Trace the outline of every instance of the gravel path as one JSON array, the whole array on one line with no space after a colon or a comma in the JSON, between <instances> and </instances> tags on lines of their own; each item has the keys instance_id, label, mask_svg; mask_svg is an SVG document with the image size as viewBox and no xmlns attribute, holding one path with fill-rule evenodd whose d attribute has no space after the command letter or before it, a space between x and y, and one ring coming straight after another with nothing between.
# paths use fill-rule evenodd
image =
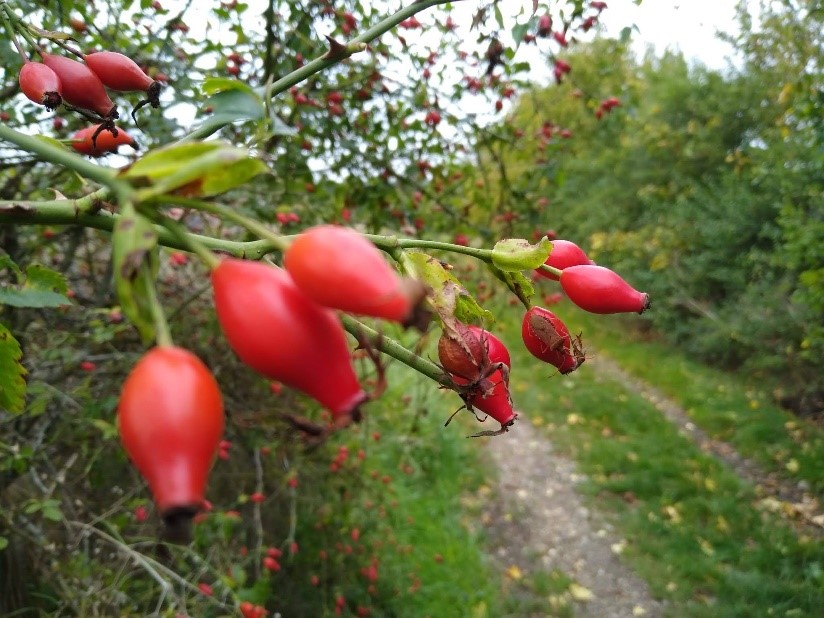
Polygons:
<instances>
[{"instance_id":1,"label":"gravel path","mask_svg":"<svg viewBox=\"0 0 824 618\"><path fill-rule=\"evenodd\" d=\"M526 418L521 417L507 436L489 440L486 448L499 470L498 499L490 514L490 537L501 541L492 554L505 572L515 566L522 573L559 569L577 582L571 595L576 602L575 615L602 618L623 618L635 616L655 617L663 614L662 604L653 599L645 582L618 559L623 543L606 522L584 505L574 487L583 479L571 461L556 454L550 442L539 434Z\"/></svg>"}]
</instances>

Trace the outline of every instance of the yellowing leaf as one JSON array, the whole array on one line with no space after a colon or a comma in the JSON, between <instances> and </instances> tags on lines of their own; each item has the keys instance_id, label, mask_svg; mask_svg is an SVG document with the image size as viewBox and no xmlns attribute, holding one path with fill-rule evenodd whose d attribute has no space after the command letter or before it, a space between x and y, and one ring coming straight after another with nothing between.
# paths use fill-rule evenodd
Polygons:
<instances>
[{"instance_id":1,"label":"yellowing leaf","mask_svg":"<svg viewBox=\"0 0 824 618\"><path fill-rule=\"evenodd\" d=\"M716 521L716 526L720 532L725 533L729 532L730 529L727 521L724 517L719 515Z\"/></svg>"},{"instance_id":2,"label":"yellowing leaf","mask_svg":"<svg viewBox=\"0 0 824 618\"><path fill-rule=\"evenodd\" d=\"M672 505L666 505L662 510L665 516L674 524L679 524L682 520L680 515L676 507Z\"/></svg>"},{"instance_id":3,"label":"yellowing leaf","mask_svg":"<svg viewBox=\"0 0 824 618\"><path fill-rule=\"evenodd\" d=\"M715 551L712 545L708 541L704 539L699 537L698 542L702 552L707 555L710 556L714 555Z\"/></svg>"},{"instance_id":4,"label":"yellowing leaf","mask_svg":"<svg viewBox=\"0 0 824 618\"><path fill-rule=\"evenodd\" d=\"M594 598L594 594L587 588L576 583L572 583L569 587L568 592L569 590L570 595L575 601L582 602L586 602L591 600Z\"/></svg>"},{"instance_id":5,"label":"yellowing leaf","mask_svg":"<svg viewBox=\"0 0 824 618\"><path fill-rule=\"evenodd\" d=\"M798 472L800 468L798 461L792 457L787 463L785 467L790 472L794 474Z\"/></svg>"},{"instance_id":6,"label":"yellowing leaf","mask_svg":"<svg viewBox=\"0 0 824 618\"><path fill-rule=\"evenodd\" d=\"M473 608L472 613L473 618L486 618L488 615L487 607L485 602L481 602Z\"/></svg>"},{"instance_id":7,"label":"yellowing leaf","mask_svg":"<svg viewBox=\"0 0 824 618\"><path fill-rule=\"evenodd\" d=\"M517 565L511 565L506 571L506 575L511 579L516 581L521 579L523 576L522 572Z\"/></svg>"}]
</instances>

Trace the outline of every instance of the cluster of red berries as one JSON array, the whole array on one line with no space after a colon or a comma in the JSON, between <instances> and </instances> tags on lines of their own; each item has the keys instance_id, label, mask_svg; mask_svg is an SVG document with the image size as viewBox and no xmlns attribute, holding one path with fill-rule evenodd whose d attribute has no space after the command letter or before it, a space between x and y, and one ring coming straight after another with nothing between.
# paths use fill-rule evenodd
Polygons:
<instances>
[{"instance_id":1,"label":"cluster of red berries","mask_svg":"<svg viewBox=\"0 0 824 618\"><path fill-rule=\"evenodd\" d=\"M484 432L475 435L493 435L506 431L516 419L509 387L510 355L504 344L491 333L478 327L457 322L446 326L438 344L438 354L442 367L448 372L470 411L477 408L502 424L500 430ZM572 242L564 240L554 240L552 251L544 264L561 272L560 276L542 269L537 270L537 274L559 281L568 298L579 307L591 313L604 314L628 312L643 313L650 306L648 295L636 290L612 270L594 264L582 249ZM544 362L553 365L562 374L567 374L578 368L585 360L581 336L572 337L567 327L559 317L545 307L533 306L524 315L521 334L523 343L532 355ZM557 297L546 296L553 303L558 301Z\"/></svg>"},{"instance_id":2,"label":"cluster of red berries","mask_svg":"<svg viewBox=\"0 0 824 618\"><path fill-rule=\"evenodd\" d=\"M135 146L134 140L124 131L115 127L114 121L120 116L106 89L121 92L143 92L147 96L132 109L132 117L136 120L136 112L148 103L153 107L159 107L160 82L149 77L132 59L118 52L102 51L79 55L83 62L63 56L50 54L38 48L42 63L26 59L18 77L21 90L32 102L52 110L63 104L70 106L87 118L99 120L98 124L80 130L73 135L71 145L77 152L94 156L114 151L121 145Z\"/></svg>"},{"instance_id":3,"label":"cluster of red berries","mask_svg":"<svg viewBox=\"0 0 824 618\"><path fill-rule=\"evenodd\" d=\"M285 270L259 262L225 258L214 269L211 274L217 318L230 345L244 363L271 380L287 385L313 397L332 413L332 426L340 427L360 418L359 406L368 398L355 372L346 336L336 310L409 324L414 323L426 291L421 283L398 276L374 245L355 230L324 224L301 233L284 253ZM207 476L216 455L228 459L231 443L222 439L224 419L221 395L213 375L197 357L184 349L166 345L151 349L135 366L123 385L118 410L120 437L132 461L147 480L162 517L170 527L193 517L202 507Z\"/></svg>"}]
</instances>

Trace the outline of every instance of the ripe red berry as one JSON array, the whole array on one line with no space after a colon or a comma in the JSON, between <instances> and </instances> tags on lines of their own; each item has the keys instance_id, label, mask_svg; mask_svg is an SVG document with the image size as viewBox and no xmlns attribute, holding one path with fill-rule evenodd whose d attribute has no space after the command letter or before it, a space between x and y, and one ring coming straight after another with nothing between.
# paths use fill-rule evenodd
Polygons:
<instances>
[{"instance_id":1,"label":"ripe red berry","mask_svg":"<svg viewBox=\"0 0 824 618\"><path fill-rule=\"evenodd\" d=\"M545 38L550 36L551 32L552 24L552 19L549 14L545 14L540 16L538 23L538 28L537 32L538 36Z\"/></svg>"},{"instance_id":2,"label":"ripe red berry","mask_svg":"<svg viewBox=\"0 0 824 618\"><path fill-rule=\"evenodd\" d=\"M567 327L554 313L541 307L535 306L528 310L524 316L522 327L522 338L525 346L533 356L556 367L561 374L567 374L574 370L583 362L584 358L578 342L572 340Z\"/></svg>"},{"instance_id":3,"label":"ripe red berry","mask_svg":"<svg viewBox=\"0 0 824 618\"><path fill-rule=\"evenodd\" d=\"M443 334L439 342L439 359L456 384L464 386L477 382L477 388L465 396L465 400L469 406L479 409L501 423L502 429L506 429L518 417L514 412L508 386L508 374L502 369L493 370L493 365L502 364L508 369L511 365L509 352L503 343L491 333L473 325L460 325L452 332Z\"/></svg>"},{"instance_id":4,"label":"ripe red berry","mask_svg":"<svg viewBox=\"0 0 824 618\"><path fill-rule=\"evenodd\" d=\"M420 282L399 277L394 269L388 264L379 250L361 234L349 228L329 225L321 225L309 229L298 236L284 253L284 266L302 292L316 302L325 306L347 312L392 320L403 323L409 323L417 317L415 311L425 294L425 289Z\"/></svg>"},{"instance_id":5,"label":"ripe red berry","mask_svg":"<svg viewBox=\"0 0 824 618\"><path fill-rule=\"evenodd\" d=\"M259 492L254 492L249 496L250 501L254 503L259 504L265 501L265 497L263 493Z\"/></svg>"},{"instance_id":6,"label":"ripe red berry","mask_svg":"<svg viewBox=\"0 0 824 618\"><path fill-rule=\"evenodd\" d=\"M84 63L65 57L41 53L43 64L55 71L60 81L62 98L71 105L96 112L103 118L117 118L118 114L113 103L106 92L103 84L98 76Z\"/></svg>"},{"instance_id":7,"label":"ripe red berry","mask_svg":"<svg viewBox=\"0 0 824 618\"><path fill-rule=\"evenodd\" d=\"M242 65L246 62L245 58L237 52L232 52L227 55L227 60L234 63L238 65Z\"/></svg>"},{"instance_id":8,"label":"ripe red berry","mask_svg":"<svg viewBox=\"0 0 824 618\"><path fill-rule=\"evenodd\" d=\"M545 262L546 265L562 270L568 267L576 265L588 265L593 263L582 249L576 244L570 241L560 240L551 240L552 250ZM555 275L539 269L537 272L543 276L557 281L559 278Z\"/></svg>"},{"instance_id":9,"label":"ripe red berry","mask_svg":"<svg viewBox=\"0 0 824 618\"><path fill-rule=\"evenodd\" d=\"M264 567L271 572L277 572L281 570L281 566L279 562L274 558L270 556L263 557L262 563Z\"/></svg>"},{"instance_id":10,"label":"ripe red berry","mask_svg":"<svg viewBox=\"0 0 824 618\"><path fill-rule=\"evenodd\" d=\"M499 369L488 378L492 387L468 397L467 402L471 406L480 410L499 422L504 429L513 424L518 416L514 411L507 380L503 372ZM459 384L467 384L461 378L455 377L455 382Z\"/></svg>"},{"instance_id":11,"label":"ripe red berry","mask_svg":"<svg viewBox=\"0 0 824 618\"><path fill-rule=\"evenodd\" d=\"M97 367L95 363L91 361L82 361L80 364L81 371L82 370L86 372L91 372L95 371Z\"/></svg>"},{"instance_id":12,"label":"ripe red berry","mask_svg":"<svg viewBox=\"0 0 824 618\"><path fill-rule=\"evenodd\" d=\"M101 51L83 55L86 64L97 76L105 86L113 90L126 92L135 91L147 91L155 82L129 57L121 53L110 51Z\"/></svg>"},{"instance_id":13,"label":"ripe red berry","mask_svg":"<svg viewBox=\"0 0 824 618\"><path fill-rule=\"evenodd\" d=\"M604 314L631 312L643 313L650 305L648 294L637 291L614 271L603 267L590 264L571 266L563 270L560 279L561 286L571 301L579 307L591 313Z\"/></svg>"},{"instance_id":14,"label":"ripe red berry","mask_svg":"<svg viewBox=\"0 0 824 618\"><path fill-rule=\"evenodd\" d=\"M61 86L60 80L56 72L44 64L37 62L27 61L22 68L18 77L20 87L25 96L35 103L45 106L50 111L57 108L62 103Z\"/></svg>"},{"instance_id":15,"label":"ripe red berry","mask_svg":"<svg viewBox=\"0 0 824 618\"><path fill-rule=\"evenodd\" d=\"M300 290L286 271L257 262L226 258L213 271L211 276L217 316L227 340L242 361L269 379L280 381L313 397L330 410L335 418L350 417L357 418L359 405L367 398L354 372L345 334L337 317L333 311L317 304Z\"/></svg>"},{"instance_id":16,"label":"ripe red berry","mask_svg":"<svg viewBox=\"0 0 824 618\"><path fill-rule=\"evenodd\" d=\"M117 135L115 136L107 129L100 131L101 125L95 125L76 131L72 136L71 146L77 152L95 157L99 157L107 153L116 152L121 145L127 145L137 148L134 141L123 129L117 129Z\"/></svg>"},{"instance_id":17,"label":"ripe red berry","mask_svg":"<svg viewBox=\"0 0 824 618\"><path fill-rule=\"evenodd\" d=\"M440 113L436 110L431 110L427 112L424 121L426 125L432 126L436 126L440 123L441 119Z\"/></svg>"},{"instance_id":18,"label":"ripe red berry","mask_svg":"<svg viewBox=\"0 0 824 618\"><path fill-rule=\"evenodd\" d=\"M561 83L564 75L568 73L572 70L571 66L565 61L560 59L556 59L553 70L554 76L557 83Z\"/></svg>"},{"instance_id":19,"label":"ripe red berry","mask_svg":"<svg viewBox=\"0 0 824 618\"><path fill-rule=\"evenodd\" d=\"M211 586L205 583L202 582L198 584L198 588L202 594L206 595L207 596L213 596L214 592Z\"/></svg>"},{"instance_id":20,"label":"ripe red berry","mask_svg":"<svg viewBox=\"0 0 824 618\"><path fill-rule=\"evenodd\" d=\"M181 348L160 345L146 353L133 368L123 385L118 406L117 418L121 441L132 462L146 479L162 516L166 521L193 516L203 505L206 482L224 427L223 405L219 388L208 368L193 354Z\"/></svg>"},{"instance_id":21,"label":"ripe red berry","mask_svg":"<svg viewBox=\"0 0 824 618\"><path fill-rule=\"evenodd\" d=\"M160 104L159 98L160 90L162 86L160 80L154 80L150 77L130 58L118 52L108 51L99 51L84 56L85 63L99 78L105 86L113 90L126 92L137 91L146 93L147 98L139 102L132 111L132 117L135 118L135 112L146 104L150 104L156 109Z\"/></svg>"},{"instance_id":22,"label":"ripe red berry","mask_svg":"<svg viewBox=\"0 0 824 618\"><path fill-rule=\"evenodd\" d=\"M465 325L457 322L452 332L442 334L438 343L438 356L441 364L448 373L471 381L480 378L491 363L503 362L507 367L511 365L510 357L507 349L503 343L491 333L474 325Z\"/></svg>"}]
</instances>

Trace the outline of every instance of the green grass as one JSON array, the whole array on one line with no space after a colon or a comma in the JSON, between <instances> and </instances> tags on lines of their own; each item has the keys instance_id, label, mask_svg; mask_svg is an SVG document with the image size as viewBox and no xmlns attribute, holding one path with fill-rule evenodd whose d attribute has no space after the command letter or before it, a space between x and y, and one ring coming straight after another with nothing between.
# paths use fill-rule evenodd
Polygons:
<instances>
[{"instance_id":1,"label":"green grass","mask_svg":"<svg viewBox=\"0 0 824 618\"><path fill-rule=\"evenodd\" d=\"M504 318L497 328L509 343L513 359L513 395L518 406L565 453L574 458L589 478L585 488L595 506L615 516L617 528L628 539L624 555L649 583L655 595L673 602L672 616L752 616L761 615L818 616L824 606L824 544L814 539L800 537L775 517L756 508L757 499L752 488L681 435L652 404L612 380L598 377L586 364L569 377L553 376L549 368L537 364L519 342L519 326ZM734 434L747 438L753 449L762 433L742 424ZM730 402L750 397L731 381L724 384ZM709 382L688 382L694 407L701 405L701 391ZM646 357L650 368L667 360L661 347L660 356ZM644 359L642 346L632 348L636 359Z\"/></svg>"},{"instance_id":2,"label":"green grass","mask_svg":"<svg viewBox=\"0 0 824 618\"><path fill-rule=\"evenodd\" d=\"M805 480L818 498L824 502L824 428L798 417L774 405L771 394L764 389L774 386L748 382L738 376L707 367L660 341L639 341L631 327L633 316L592 316L566 304L559 311L573 332L583 331L585 343L592 345L596 355L605 355L615 360L631 374L648 382L682 406L698 426L715 438L729 442L742 454L757 461L768 471L774 471L793 480Z\"/></svg>"}]
</instances>

